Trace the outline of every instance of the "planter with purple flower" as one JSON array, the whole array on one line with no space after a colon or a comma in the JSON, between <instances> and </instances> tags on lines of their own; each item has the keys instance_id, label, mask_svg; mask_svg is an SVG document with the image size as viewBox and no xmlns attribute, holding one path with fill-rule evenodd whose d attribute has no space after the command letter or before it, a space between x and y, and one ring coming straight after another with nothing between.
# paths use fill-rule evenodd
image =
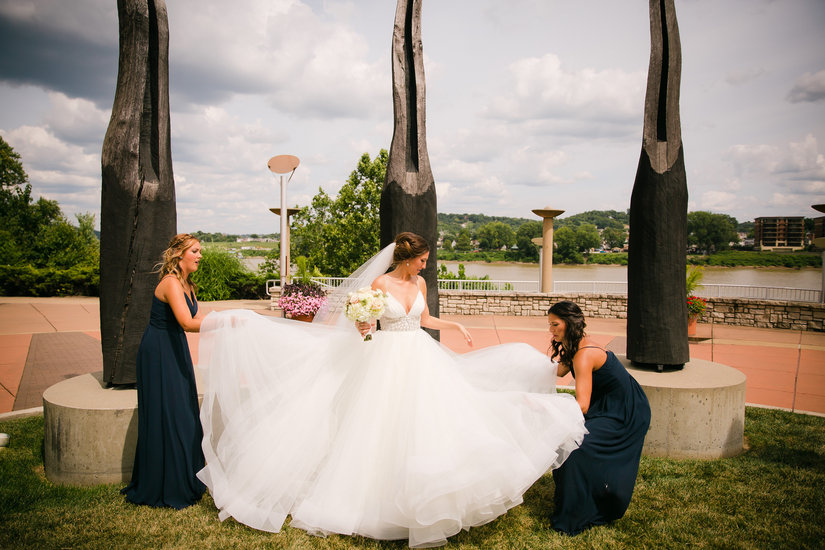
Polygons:
<instances>
[{"instance_id":1,"label":"planter with purple flower","mask_svg":"<svg viewBox=\"0 0 825 550\"><path fill-rule=\"evenodd\" d=\"M278 301L278 306L284 313L286 317L297 320L311 322L317 312L326 301L326 296L324 291L321 286L313 282L297 282L284 285L281 295Z\"/></svg>"}]
</instances>

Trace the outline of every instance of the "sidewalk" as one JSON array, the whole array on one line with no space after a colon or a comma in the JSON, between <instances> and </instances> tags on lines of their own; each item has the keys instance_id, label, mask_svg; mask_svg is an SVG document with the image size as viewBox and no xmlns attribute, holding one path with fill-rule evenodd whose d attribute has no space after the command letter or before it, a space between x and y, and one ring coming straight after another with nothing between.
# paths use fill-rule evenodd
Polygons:
<instances>
[{"instance_id":1,"label":"sidewalk","mask_svg":"<svg viewBox=\"0 0 825 550\"><path fill-rule=\"evenodd\" d=\"M99 323L98 299L89 297L47 298L0 297L0 414L42 406L42 392L59 381L83 374L102 370ZM750 404L825 415L825 333L820 333L700 324L697 337L691 340L690 356L735 367L747 376L746 402ZM473 335L475 349L506 342L527 342L543 352L550 346L545 317L487 316L462 316L450 315L443 318L463 322ZM597 342L622 355L626 345L624 320L588 319L587 331ZM210 311L241 308L254 310L265 315L279 315L269 309L268 299L217 302L201 302L201 308ZM471 350L455 331L444 331L441 341L452 350L461 353ZM189 334L193 360L197 362L198 334ZM572 385L569 375L559 381L559 385Z\"/></svg>"}]
</instances>

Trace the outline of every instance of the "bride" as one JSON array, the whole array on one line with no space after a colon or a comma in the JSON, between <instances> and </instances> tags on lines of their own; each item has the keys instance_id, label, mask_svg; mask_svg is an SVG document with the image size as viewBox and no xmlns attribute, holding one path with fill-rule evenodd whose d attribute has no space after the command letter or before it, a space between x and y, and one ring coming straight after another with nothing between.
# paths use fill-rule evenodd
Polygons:
<instances>
[{"instance_id":1,"label":"bride","mask_svg":"<svg viewBox=\"0 0 825 550\"><path fill-rule=\"evenodd\" d=\"M202 323L199 356L205 388L201 416L204 431L203 448L207 465L197 475L209 488L222 520L231 517L255 529L278 532L290 514L290 525L320 536L334 533L390 540L407 538L411 547L437 547L462 529L486 524L522 502L522 494L547 471L558 467L581 442L586 431L581 410L572 396L555 392L556 368L545 355L526 344L506 344L457 355L433 339L419 328L458 329L471 344L471 337L463 325L429 316L425 282L418 274L429 259L427 243L414 233L403 233L349 278L347 284L332 294L312 324L261 316L242 310L210 313ZM358 335L372 329L368 323L357 327L341 314L346 291L370 285L390 295L374 339L365 341Z\"/></svg>"}]
</instances>

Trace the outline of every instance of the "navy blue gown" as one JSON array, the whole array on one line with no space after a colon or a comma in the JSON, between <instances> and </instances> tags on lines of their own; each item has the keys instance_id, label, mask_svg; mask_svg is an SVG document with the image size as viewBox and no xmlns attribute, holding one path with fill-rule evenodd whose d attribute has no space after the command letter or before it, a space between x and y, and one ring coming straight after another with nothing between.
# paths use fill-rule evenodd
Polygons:
<instances>
[{"instance_id":1,"label":"navy blue gown","mask_svg":"<svg viewBox=\"0 0 825 550\"><path fill-rule=\"evenodd\" d=\"M585 425L588 431L583 442L553 474L555 485L555 509L551 519L554 529L574 536L591 526L606 524L622 517L629 506L636 480L644 439L649 427L651 416L649 404L644 391L611 351L607 351L607 358L603 366L593 372L591 403L585 417Z\"/></svg>"},{"instance_id":2,"label":"navy blue gown","mask_svg":"<svg viewBox=\"0 0 825 550\"><path fill-rule=\"evenodd\" d=\"M153 296L149 323L143 335L137 356L138 437L131 483L121 491L133 503L158 507L165 506L180 509L196 503L205 492L205 486L195 475L205 464L201 444L203 434L199 416L199 405L192 360L184 330L177 321L170 306ZM197 313L198 306L194 296L185 298L192 316Z\"/></svg>"}]
</instances>

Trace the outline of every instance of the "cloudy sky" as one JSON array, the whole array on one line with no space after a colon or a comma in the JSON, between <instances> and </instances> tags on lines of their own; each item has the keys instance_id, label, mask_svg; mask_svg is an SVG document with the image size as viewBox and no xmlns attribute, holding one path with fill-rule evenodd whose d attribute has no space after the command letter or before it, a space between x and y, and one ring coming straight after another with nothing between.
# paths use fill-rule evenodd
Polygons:
<instances>
[{"instance_id":1,"label":"cloudy sky","mask_svg":"<svg viewBox=\"0 0 825 550\"><path fill-rule=\"evenodd\" d=\"M534 218L531 209L549 206L574 214L588 210L627 210L641 147L642 115L649 50L648 2L641 0L424 0L422 30L427 91L427 140L441 211ZM305 206L320 187L334 195L365 152L372 156L390 145L393 130L390 51L395 0L168 0L171 124L179 231L278 232L278 218L268 211L280 203L278 179L265 168L268 158L284 153L299 156L301 163L288 187L288 204ZM759 216L817 216L811 205L825 202L825 7L823 0L675 0L683 50L681 119L691 209L727 213L744 222ZM100 217L100 150L112 108L117 74L118 29L116 0L0 0L0 135L20 153L36 195L58 200L66 214L91 211Z\"/></svg>"}]
</instances>

